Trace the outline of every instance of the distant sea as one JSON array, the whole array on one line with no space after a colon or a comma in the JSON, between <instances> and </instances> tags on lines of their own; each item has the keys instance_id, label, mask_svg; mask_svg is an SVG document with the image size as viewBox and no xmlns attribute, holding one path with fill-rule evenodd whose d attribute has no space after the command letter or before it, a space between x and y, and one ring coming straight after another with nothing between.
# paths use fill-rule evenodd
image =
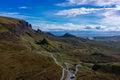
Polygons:
<instances>
[{"instance_id":1,"label":"distant sea","mask_svg":"<svg viewBox=\"0 0 120 80\"><path fill-rule=\"evenodd\" d=\"M51 33L57 36L61 36L65 34L65 33L69 33L74 35L78 37L89 38L99 37L108 36L120 36L120 31L48 31Z\"/></svg>"}]
</instances>

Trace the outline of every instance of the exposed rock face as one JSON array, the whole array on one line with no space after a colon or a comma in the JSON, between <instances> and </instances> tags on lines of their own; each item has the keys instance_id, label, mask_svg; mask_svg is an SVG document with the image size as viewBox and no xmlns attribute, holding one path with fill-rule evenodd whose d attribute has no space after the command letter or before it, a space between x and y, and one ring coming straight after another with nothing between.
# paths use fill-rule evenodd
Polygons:
<instances>
[{"instance_id":1,"label":"exposed rock face","mask_svg":"<svg viewBox=\"0 0 120 80\"><path fill-rule=\"evenodd\" d=\"M96 64L91 68L95 71L97 71L100 67L100 66Z\"/></svg>"},{"instance_id":2,"label":"exposed rock face","mask_svg":"<svg viewBox=\"0 0 120 80\"><path fill-rule=\"evenodd\" d=\"M31 24L30 24L27 22L23 20L20 20L6 17L0 17L0 22L1 26L3 26L11 32L15 34L15 35L19 35L23 33L24 32L31 32L32 31L33 32Z\"/></svg>"},{"instance_id":3,"label":"exposed rock face","mask_svg":"<svg viewBox=\"0 0 120 80\"><path fill-rule=\"evenodd\" d=\"M43 35L45 33L39 29L35 32L41 35Z\"/></svg>"},{"instance_id":4,"label":"exposed rock face","mask_svg":"<svg viewBox=\"0 0 120 80\"><path fill-rule=\"evenodd\" d=\"M0 17L0 40L6 41L10 41L15 42L19 41L19 36L26 34L30 36L31 38L33 36L34 30L32 28L31 24L30 24L27 22L26 21L13 18L4 17Z\"/></svg>"},{"instance_id":5,"label":"exposed rock face","mask_svg":"<svg viewBox=\"0 0 120 80\"><path fill-rule=\"evenodd\" d=\"M44 38L42 41L38 42L38 44L45 45L45 44L49 44L47 40Z\"/></svg>"}]
</instances>

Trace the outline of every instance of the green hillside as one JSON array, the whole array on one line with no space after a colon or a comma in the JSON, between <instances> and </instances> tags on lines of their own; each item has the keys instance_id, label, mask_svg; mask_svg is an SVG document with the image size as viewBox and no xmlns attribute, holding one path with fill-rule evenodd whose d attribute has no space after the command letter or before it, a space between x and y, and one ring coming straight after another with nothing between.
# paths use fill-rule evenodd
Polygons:
<instances>
[{"instance_id":1,"label":"green hillside","mask_svg":"<svg viewBox=\"0 0 120 80\"><path fill-rule=\"evenodd\" d=\"M66 69L65 61L66 62L72 65L69 65L70 71L74 72L76 67L75 66L79 64L78 73L75 76L76 80L118 80L120 79L119 75L120 61L120 49L119 45L114 43L114 45L110 43L103 42L80 38L68 33L60 37L55 36L50 33L46 33L40 30L41 29L35 30L32 29L32 25L27 22L23 20L5 17L0 17L0 68L0 80L60 80L62 72L62 70L61 66L65 69ZM65 70L64 79L66 77L67 73Z\"/></svg>"}]
</instances>

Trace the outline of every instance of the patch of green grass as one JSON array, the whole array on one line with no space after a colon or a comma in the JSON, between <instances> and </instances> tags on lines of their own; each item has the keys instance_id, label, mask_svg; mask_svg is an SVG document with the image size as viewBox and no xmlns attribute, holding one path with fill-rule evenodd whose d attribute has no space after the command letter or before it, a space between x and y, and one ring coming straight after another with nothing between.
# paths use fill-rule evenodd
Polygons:
<instances>
[{"instance_id":1,"label":"patch of green grass","mask_svg":"<svg viewBox=\"0 0 120 80\"><path fill-rule=\"evenodd\" d=\"M46 50L50 52L60 52L67 51L67 50L72 48L71 45L63 42L55 41L45 38L47 40L48 44L39 44L43 39L38 42L38 46L39 45Z\"/></svg>"},{"instance_id":2,"label":"patch of green grass","mask_svg":"<svg viewBox=\"0 0 120 80\"><path fill-rule=\"evenodd\" d=\"M55 56L58 61L63 65L64 65L64 62L72 63L72 58L66 54L62 53L54 53Z\"/></svg>"},{"instance_id":3,"label":"patch of green grass","mask_svg":"<svg viewBox=\"0 0 120 80\"><path fill-rule=\"evenodd\" d=\"M34 39L29 36L26 34L24 36L23 34L20 38L20 40L23 44L25 46L29 49L31 50L31 49L33 50L37 49L35 50L39 49L39 46L36 44L35 43Z\"/></svg>"}]
</instances>

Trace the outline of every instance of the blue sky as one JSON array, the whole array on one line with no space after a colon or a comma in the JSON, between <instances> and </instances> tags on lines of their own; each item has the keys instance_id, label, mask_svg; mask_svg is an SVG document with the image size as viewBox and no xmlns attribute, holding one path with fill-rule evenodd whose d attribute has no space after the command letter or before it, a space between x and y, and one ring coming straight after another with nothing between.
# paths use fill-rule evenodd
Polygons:
<instances>
[{"instance_id":1,"label":"blue sky","mask_svg":"<svg viewBox=\"0 0 120 80\"><path fill-rule=\"evenodd\" d=\"M120 0L1 0L0 5L0 16L6 16L18 18L27 20L29 22L32 24L34 29L38 29L39 28L43 30L44 31L70 31L68 32L77 31L96 31L100 32L112 31L120 31Z\"/></svg>"}]
</instances>

